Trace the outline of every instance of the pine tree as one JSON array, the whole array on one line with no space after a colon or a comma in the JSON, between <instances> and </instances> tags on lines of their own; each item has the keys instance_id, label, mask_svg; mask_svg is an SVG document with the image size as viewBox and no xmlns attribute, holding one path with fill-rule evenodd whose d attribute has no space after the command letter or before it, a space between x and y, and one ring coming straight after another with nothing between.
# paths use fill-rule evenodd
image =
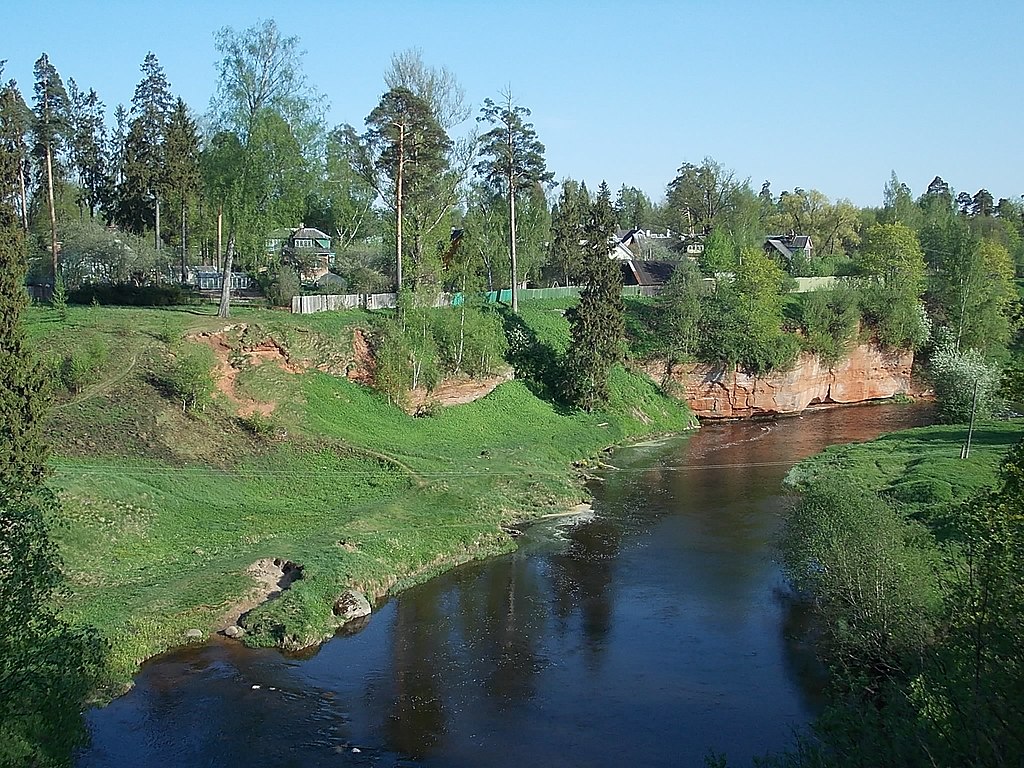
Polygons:
<instances>
[{"instance_id":1,"label":"pine tree","mask_svg":"<svg viewBox=\"0 0 1024 768\"><path fill-rule=\"evenodd\" d=\"M578 305L568 312L572 342L568 351L566 364L567 376L566 384L568 399L580 408L591 411L608 401L608 378L612 365L621 359L625 332L620 263L610 257L610 242L616 230L608 185L602 182L597 198L589 210L583 233L585 242L584 269L584 285Z\"/></svg>"},{"instance_id":2,"label":"pine tree","mask_svg":"<svg viewBox=\"0 0 1024 768\"><path fill-rule=\"evenodd\" d=\"M481 153L484 157L475 168L491 186L504 188L509 210L509 251L510 255L512 312L518 313L518 281L516 202L519 193L536 185L549 183L554 175L547 171L544 158L544 146L538 139L532 124L524 121L532 113L525 107L514 104L512 95L510 91L503 94L505 102L499 105L486 98L478 120L495 126L480 137Z\"/></svg>"},{"instance_id":3,"label":"pine tree","mask_svg":"<svg viewBox=\"0 0 1024 768\"><path fill-rule=\"evenodd\" d=\"M404 224L411 208L430 208L422 204L424 200L438 197L439 183L449 170L448 153L452 143L436 119L427 103L404 87L390 89L366 119L367 131L363 138L364 152L359 164L361 174L393 209L395 216L396 260L396 286L400 293L404 288L403 262L404 254ZM413 260L419 260L421 243L413 243ZM422 236L426 223L421 224L418 235Z\"/></svg>"},{"instance_id":4,"label":"pine tree","mask_svg":"<svg viewBox=\"0 0 1024 768\"><path fill-rule=\"evenodd\" d=\"M34 92L35 97L33 131L34 142L33 153L38 165L37 183L39 190L46 190L51 234L50 243L53 284L57 285L59 274L59 249L57 237L56 204L56 189L62 176L60 155L66 143L69 107L67 94L59 74L44 52L36 62L34 68L35 81Z\"/></svg>"},{"instance_id":5,"label":"pine tree","mask_svg":"<svg viewBox=\"0 0 1024 768\"><path fill-rule=\"evenodd\" d=\"M19 317L26 303L24 234L9 203L18 181L12 175L0 175L0 765L62 765L70 762L72 748L85 736L80 713L97 667L99 646L91 634L72 630L54 613L55 598L62 581L59 559L48 533L48 521L56 511L55 495L45 486L47 451L43 438L45 413L43 368L30 358ZM16 161L6 146L0 145L0 168Z\"/></svg>"}]
</instances>

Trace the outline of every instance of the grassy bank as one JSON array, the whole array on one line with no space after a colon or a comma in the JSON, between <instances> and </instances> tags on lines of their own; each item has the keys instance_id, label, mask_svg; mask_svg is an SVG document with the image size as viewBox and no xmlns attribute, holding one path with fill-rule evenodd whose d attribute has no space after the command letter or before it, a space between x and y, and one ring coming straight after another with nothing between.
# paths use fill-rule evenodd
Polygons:
<instances>
[{"instance_id":1,"label":"grassy bank","mask_svg":"<svg viewBox=\"0 0 1024 768\"><path fill-rule=\"evenodd\" d=\"M866 444L833 448L796 466L787 479L804 493L789 513L782 542L783 562L796 589L810 598L816 615L815 646L830 670L829 701L815 726L815 740L804 742L799 753L781 756L770 765L966 765L1019 765L1024 757L1021 701L1024 659L1019 642L1024 620L1024 533L1021 480L1024 475L1024 421L983 423L975 430L970 459L959 459L967 429L957 426L937 426L894 433Z\"/></svg>"},{"instance_id":2,"label":"grassy bank","mask_svg":"<svg viewBox=\"0 0 1024 768\"><path fill-rule=\"evenodd\" d=\"M937 425L895 432L866 443L830 447L818 455L800 462L787 474L786 483L795 488L805 488L821 478L842 478L843 482L875 493L906 506L911 513L922 519L929 519L996 483L999 466L1010 447L1024 437L1024 420L996 421L977 424L973 435L970 459L960 459L960 451L967 438L967 425Z\"/></svg>"},{"instance_id":3,"label":"grassy bank","mask_svg":"<svg viewBox=\"0 0 1024 768\"><path fill-rule=\"evenodd\" d=\"M333 600L348 586L377 597L470 559L509 550L513 543L502 526L571 505L585 496L574 465L598 454L601 448L644 435L682 430L692 423L685 406L660 395L652 384L619 368L613 373L611 406L604 413L569 412L535 395L522 381L509 381L481 400L414 418L343 375L357 363L352 352L352 329L371 329L375 318L359 312L297 316L265 311L239 311L219 339L227 348L233 377L200 413L185 413L167 388L168 375L187 357L214 363L209 334L223 330L224 322L192 311L71 308L65 319L52 310L35 309L27 315L30 336L59 379L77 354L88 373L57 389L51 427L56 485L63 503L63 519L56 532L71 583L65 610L72 619L97 627L111 642L108 676L113 687L127 682L141 660L182 641L188 629L214 630L254 585L245 568L261 558L282 558L303 565L303 575L280 598L254 609L247 620L249 643L295 647L315 642L334 632ZM567 342L567 325L558 310L540 304L524 311L526 347L519 356L548 358ZM259 360L246 352L259 346L283 350L282 360ZM238 418L240 404L260 404L270 415Z\"/></svg>"}]
</instances>

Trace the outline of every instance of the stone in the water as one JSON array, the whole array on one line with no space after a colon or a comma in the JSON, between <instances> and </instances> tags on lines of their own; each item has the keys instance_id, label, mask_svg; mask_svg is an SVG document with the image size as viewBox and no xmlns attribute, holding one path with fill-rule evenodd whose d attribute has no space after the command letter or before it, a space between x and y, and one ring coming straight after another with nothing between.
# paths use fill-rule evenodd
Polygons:
<instances>
[{"instance_id":1,"label":"stone in the water","mask_svg":"<svg viewBox=\"0 0 1024 768\"><path fill-rule=\"evenodd\" d=\"M245 634L245 630L237 625L231 625L224 629L224 633L227 637L232 638L238 638Z\"/></svg>"},{"instance_id":2,"label":"stone in the water","mask_svg":"<svg viewBox=\"0 0 1024 768\"><path fill-rule=\"evenodd\" d=\"M204 638L205 635L203 631L199 629L194 628L186 631L185 634L186 639L192 640Z\"/></svg>"},{"instance_id":3,"label":"stone in the water","mask_svg":"<svg viewBox=\"0 0 1024 768\"><path fill-rule=\"evenodd\" d=\"M371 607L369 602L365 596L355 590L347 589L336 600L333 607L333 613L339 618L345 621L367 616L371 613Z\"/></svg>"}]
</instances>

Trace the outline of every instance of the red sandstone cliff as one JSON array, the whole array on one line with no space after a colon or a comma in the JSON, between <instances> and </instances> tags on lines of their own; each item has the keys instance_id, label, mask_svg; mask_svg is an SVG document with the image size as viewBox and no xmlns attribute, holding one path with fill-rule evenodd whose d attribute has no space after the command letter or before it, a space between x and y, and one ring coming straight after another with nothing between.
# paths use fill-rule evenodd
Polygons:
<instances>
[{"instance_id":1,"label":"red sandstone cliff","mask_svg":"<svg viewBox=\"0 0 1024 768\"><path fill-rule=\"evenodd\" d=\"M670 378L679 386L680 392L697 416L703 418L733 418L801 412L810 405L855 403L910 393L913 352L885 350L873 344L864 344L853 348L847 358L832 366L824 365L816 355L803 353L791 370L756 376L718 366L702 364L675 365L669 374L665 361L649 362L642 369L660 384Z\"/></svg>"}]
</instances>

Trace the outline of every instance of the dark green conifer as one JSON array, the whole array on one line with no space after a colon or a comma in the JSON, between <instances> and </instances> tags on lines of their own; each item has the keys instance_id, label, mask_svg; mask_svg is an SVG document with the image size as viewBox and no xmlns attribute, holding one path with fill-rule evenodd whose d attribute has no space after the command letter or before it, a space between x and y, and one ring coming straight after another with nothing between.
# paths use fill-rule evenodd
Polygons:
<instances>
[{"instance_id":1,"label":"dark green conifer","mask_svg":"<svg viewBox=\"0 0 1024 768\"><path fill-rule=\"evenodd\" d=\"M567 375L566 386L568 399L579 407L591 411L607 402L609 394L608 379L612 365L621 359L625 329L620 261L610 257L611 243L616 228L608 185L602 183L596 200L590 208L584 230L585 251L583 268L584 282L579 304L568 313L572 343L567 353L566 370Z\"/></svg>"}]
</instances>

